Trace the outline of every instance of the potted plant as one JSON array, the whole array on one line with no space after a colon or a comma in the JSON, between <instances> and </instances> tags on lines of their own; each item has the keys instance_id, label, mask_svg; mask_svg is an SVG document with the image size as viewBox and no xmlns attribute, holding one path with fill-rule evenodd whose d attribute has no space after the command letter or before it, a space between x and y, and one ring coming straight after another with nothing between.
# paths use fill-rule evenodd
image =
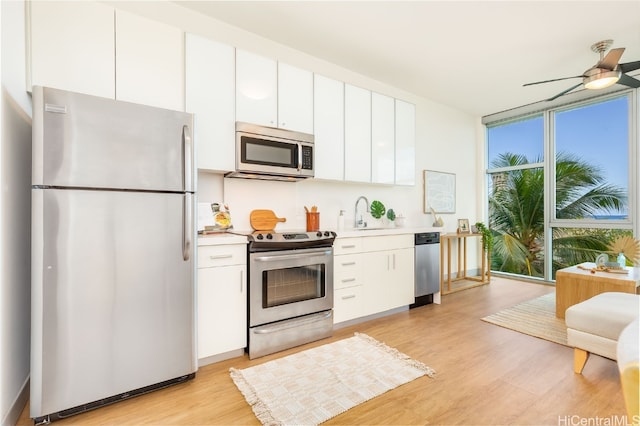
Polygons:
<instances>
[{"instance_id":1,"label":"potted plant","mask_svg":"<svg viewBox=\"0 0 640 426\"><path fill-rule=\"evenodd\" d=\"M492 248L493 240L493 235L490 229L487 228L483 222L475 222L475 226L480 234L482 234L482 245L483 251L490 253Z\"/></svg>"},{"instance_id":2,"label":"potted plant","mask_svg":"<svg viewBox=\"0 0 640 426\"><path fill-rule=\"evenodd\" d=\"M392 226L395 226L395 223L396 215L393 209L391 209L391 208L387 210L386 216Z\"/></svg>"},{"instance_id":3,"label":"potted plant","mask_svg":"<svg viewBox=\"0 0 640 426\"><path fill-rule=\"evenodd\" d=\"M383 203L377 200L371 201L370 209L370 213L374 221L374 225L371 227L381 227L381 218L386 214L386 209Z\"/></svg>"}]
</instances>

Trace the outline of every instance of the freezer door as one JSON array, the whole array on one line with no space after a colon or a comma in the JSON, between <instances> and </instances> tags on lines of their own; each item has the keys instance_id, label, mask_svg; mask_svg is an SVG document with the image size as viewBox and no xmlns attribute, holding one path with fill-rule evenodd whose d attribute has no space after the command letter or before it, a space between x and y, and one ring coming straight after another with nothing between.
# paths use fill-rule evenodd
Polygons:
<instances>
[{"instance_id":1,"label":"freezer door","mask_svg":"<svg viewBox=\"0 0 640 426\"><path fill-rule=\"evenodd\" d=\"M194 272L193 255L184 260L184 204L191 194L173 194L44 189L33 189L32 338L31 417L38 417L196 372L194 302Z\"/></svg>"},{"instance_id":2,"label":"freezer door","mask_svg":"<svg viewBox=\"0 0 640 426\"><path fill-rule=\"evenodd\" d=\"M169 191L193 191L194 173L191 134L193 118L191 114L37 86L33 90L33 185L90 188L106 188Z\"/></svg>"}]
</instances>

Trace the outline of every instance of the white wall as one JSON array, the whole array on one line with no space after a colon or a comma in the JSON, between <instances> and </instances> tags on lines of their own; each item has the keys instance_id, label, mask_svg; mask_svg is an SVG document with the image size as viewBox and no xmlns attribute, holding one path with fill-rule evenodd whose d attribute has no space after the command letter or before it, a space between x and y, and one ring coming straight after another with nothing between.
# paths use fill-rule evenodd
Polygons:
<instances>
[{"instance_id":1,"label":"white wall","mask_svg":"<svg viewBox=\"0 0 640 426\"><path fill-rule=\"evenodd\" d=\"M0 186L0 287L0 346L2 350L0 357L0 414L3 424L14 424L26 402L30 363L30 195L31 173L31 113L30 100L26 93L24 67L25 62L24 25L24 2L14 1L1 1L2 63L1 72L2 88L1 113Z\"/></svg>"}]
</instances>

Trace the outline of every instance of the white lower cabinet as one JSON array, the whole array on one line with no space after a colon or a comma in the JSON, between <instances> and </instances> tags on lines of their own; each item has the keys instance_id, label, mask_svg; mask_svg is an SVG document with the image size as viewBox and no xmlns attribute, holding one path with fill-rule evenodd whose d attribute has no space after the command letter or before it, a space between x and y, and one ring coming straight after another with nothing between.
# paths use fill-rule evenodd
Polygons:
<instances>
[{"instance_id":1,"label":"white lower cabinet","mask_svg":"<svg viewBox=\"0 0 640 426\"><path fill-rule=\"evenodd\" d=\"M246 258L246 245L242 244L207 246L198 246L198 289L197 293L198 343L198 356L199 360L246 347L247 319Z\"/></svg>"},{"instance_id":2,"label":"white lower cabinet","mask_svg":"<svg viewBox=\"0 0 640 426\"><path fill-rule=\"evenodd\" d=\"M363 300L364 308L364 315L369 315L403 306L409 305L414 302L414 247L366 253L367 261L363 279L366 289Z\"/></svg>"},{"instance_id":3,"label":"white lower cabinet","mask_svg":"<svg viewBox=\"0 0 640 426\"><path fill-rule=\"evenodd\" d=\"M338 323L363 316L362 293L362 258L360 254L340 254L334 256L334 322ZM352 241L349 238L347 247L351 246ZM360 241L356 241L353 245L355 248ZM338 253L342 253L345 249L338 249Z\"/></svg>"},{"instance_id":4,"label":"white lower cabinet","mask_svg":"<svg viewBox=\"0 0 640 426\"><path fill-rule=\"evenodd\" d=\"M334 290L334 323L339 323L364 316L363 311L362 285L338 289Z\"/></svg>"},{"instance_id":5,"label":"white lower cabinet","mask_svg":"<svg viewBox=\"0 0 640 426\"><path fill-rule=\"evenodd\" d=\"M336 323L374 314L409 305L414 302L414 247L413 234L400 235L344 238L337 239L334 245L334 322Z\"/></svg>"}]
</instances>

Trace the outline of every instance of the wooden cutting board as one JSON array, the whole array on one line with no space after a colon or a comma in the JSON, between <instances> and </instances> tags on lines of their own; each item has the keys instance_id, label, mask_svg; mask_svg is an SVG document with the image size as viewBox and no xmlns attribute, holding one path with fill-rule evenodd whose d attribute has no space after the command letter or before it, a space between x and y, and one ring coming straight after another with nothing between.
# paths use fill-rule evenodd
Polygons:
<instances>
[{"instance_id":1,"label":"wooden cutting board","mask_svg":"<svg viewBox=\"0 0 640 426\"><path fill-rule=\"evenodd\" d=\"M286 218L278 218L272 210L253 210L250 214L250 223L253 229L257 231L273 231L278 222L286 222Z\"/></svg>"}]
</instances>

